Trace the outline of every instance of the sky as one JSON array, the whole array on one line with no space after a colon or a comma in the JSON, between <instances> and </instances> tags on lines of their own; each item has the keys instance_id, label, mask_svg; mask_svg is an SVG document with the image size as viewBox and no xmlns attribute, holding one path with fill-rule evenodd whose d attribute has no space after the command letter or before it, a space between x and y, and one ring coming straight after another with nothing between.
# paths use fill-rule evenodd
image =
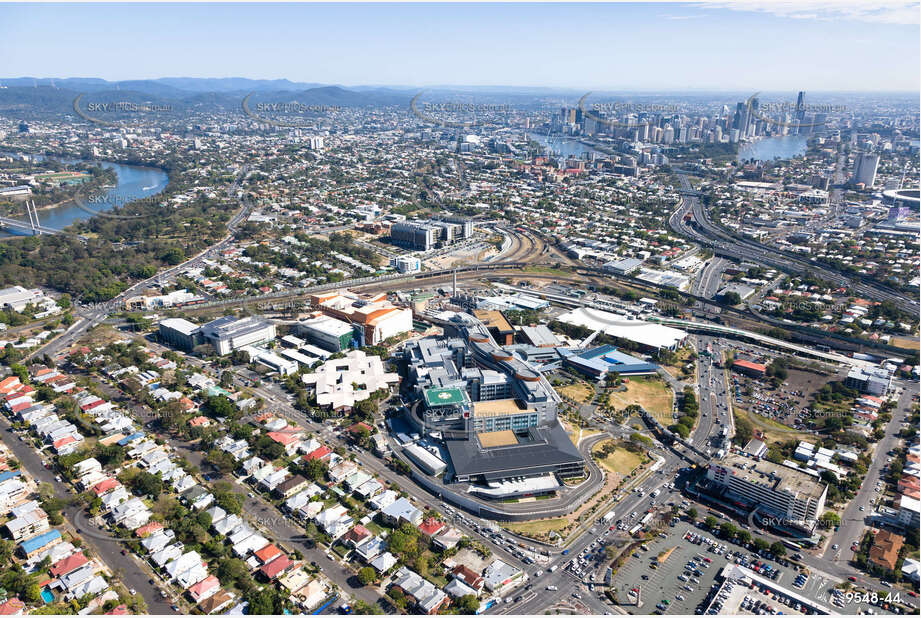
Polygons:
<instances>
[{"instance_id":1,"label":"sky","mask_svg":"<svg viewBox=\"0 0 921 618\"><path fill-rule=\"evenodd\" d=\"M630 4L421 4L0 4L0 77L96 77L112 80L169 77L244 77L346 85L385 85L419 87L442 85L534 86L603 90L858 91L919 91L919 3L831 2L806 0L785 2L747 1L743 3L713 2Z\"/></svg>"}]
</instances>

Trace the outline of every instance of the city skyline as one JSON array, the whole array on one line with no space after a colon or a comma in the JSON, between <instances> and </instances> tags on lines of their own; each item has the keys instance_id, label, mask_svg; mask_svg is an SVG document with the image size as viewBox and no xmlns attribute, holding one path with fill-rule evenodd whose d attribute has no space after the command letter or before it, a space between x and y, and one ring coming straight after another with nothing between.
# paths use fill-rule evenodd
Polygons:
<instances>
[{"instance_id":1,"label":"city skyline","mask_svg":"<svg viewBox=\"0 0 921 618\"><path fill-rule=\"evenodd\" d=\"M354 86L430 87L434 85L652 91L787 91L791 90L873 92L918 91L918 75L903 68L919 63L917 26L909 21L919 4L908 2L867 11L858 5L817 3L727 5L723 3L599 4L514 4L170 5L0 5L0 48L17 74L4 77L98 77L112 81L177 76L210 78L239 77ZM560 29L560 23L579 24L579 28Z\"/></svg>"}]
</instances>

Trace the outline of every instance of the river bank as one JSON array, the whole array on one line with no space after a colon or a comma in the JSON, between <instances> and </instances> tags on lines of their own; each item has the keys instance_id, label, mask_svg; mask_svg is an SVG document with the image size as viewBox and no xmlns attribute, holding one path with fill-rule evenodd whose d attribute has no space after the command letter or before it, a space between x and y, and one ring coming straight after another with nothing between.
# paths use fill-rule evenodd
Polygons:
<instances>
[{"instance_id":1,"label":"river bank","mask_svg":"<svg viewBox=\"0 0 921 618\"><path fill-rule=\"evenodd\" d=\"M116 177L116 185L107 184L90 191L96 198L92 209L76 203L73 198L51 205L47 205L38 209L41 216L41 224L51 228L64 229L80 221L88 220L94 216L104 216L104 213L116 207L123 207L131 202L162 193L169 185L171 179L163 166L152 166L104 160L75 159L52 154L8 153L13 156L27 156L38 162L46 158L53 158L67 165L82 164L94 164L114 172ZM19 236L0 231L0 237Z\"/></svg>"}]
</instances>

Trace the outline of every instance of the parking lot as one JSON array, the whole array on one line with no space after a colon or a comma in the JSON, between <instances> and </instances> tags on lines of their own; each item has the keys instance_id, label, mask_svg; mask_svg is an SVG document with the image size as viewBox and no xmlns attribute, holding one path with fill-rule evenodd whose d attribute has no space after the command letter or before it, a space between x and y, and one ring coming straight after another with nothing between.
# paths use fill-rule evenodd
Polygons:
<instances>
[{"instance_id":1,"label":"parking lot","mask_svg":"<svg viewBox=\"0 0 921 618\"><path fill-rule=\"evenodd\" d=\"M619 602L628 607L636 601L636 597L630 594L631 589L639 588L642 605L638 613L652 613L657 605L664 600L668 601L664 614L694 614L696 608L704 599L714 582L715 576L726 563L726 559L706 552L706 547L697 546L683 540L684 527L670 528L671 533L664 539L660 537L648 542L646 552L641 549L624 563L615 575L612 584ZM685 581L677 579L685 576L685 566L698 555L711 559L710 563L699 561L708 566L699 568L701 576L693 575L699 583L690 578ZM666 560L654 569L650 566L660 554L674 548Z\"/></svg>"},{"instance_id":2,"label":"parking lot","mask_svg":"<svg viewBox=\"0 0 921 618\"><path fill-rule=\"evenodd\" d=\"M666 614L691 614L700 613L697 609L717 582L716 577L730 561L760 572L762 577L803 597L847 614L857 614L869 608L868 604L849 603L845 606L835 603L830 591L839 581L818 573L810 573L803 582L794 566L784 567L755 555L752 551L718 538L706 531L685 525L669 529L668 537L647 541L647 551L640 549L628 559L614 576L612 586L620 603L628 607L637 600L630 589L639 589L642 603L641 613L656 612ZM657 558L672 549L663 563L658 564ZM779 612L794 613L785 605ZM655 561L657 568L651 566Z\"/></svg>"}]
</instances>

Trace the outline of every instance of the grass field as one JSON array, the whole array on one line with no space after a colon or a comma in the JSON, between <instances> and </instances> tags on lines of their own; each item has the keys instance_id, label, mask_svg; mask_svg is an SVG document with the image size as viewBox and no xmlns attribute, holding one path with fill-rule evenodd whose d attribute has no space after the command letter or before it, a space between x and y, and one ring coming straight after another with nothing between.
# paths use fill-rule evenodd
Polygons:
<instances>
[{"instance_id":1,"label":"grass field","mask_svg":"<svg viewBox=\"0 0 921 618\"><path fill-rule=\"evenodd\" d=\"M611 472L615 473L623 477L627 476L634 470L642 464L643 458L641 455L626 449L619 448L603 460L598 460L599 464ZM603 441L593 447L593 452L598 451L607 441Z\"/></svg>"},{"instance_id":2,"label":"grass field","mask_svg":"<svg viewBox=\"0 0 921 618\"><path fill-rule=\"evenodd\" d=\"M593 389L585 383L578 382L578 383L567 385L568 386L557 387L557 391L560 395L568 398L580 403L590 400L594 393Z\"/></svg>"},{"instance_id":3,"label":"grass field","mask_svg":"<svg viewBox=\"0 0 921 618\"><path fill-rule=\"evenodd\" d=\"M795 439L805 440L814 439L814 435L809 433L799 432L779 422L750 411L739 408L736 408L737 411L744 413L753 424L764 433L765 442L780 442Z\"/></svg>"},{"instance_id":4,"label":"grass field","mask_svg":"<svg viewBox=\"0 0 921 618\"><path fill-rule=\"evenodd\" d=\"M525 522L507 523L502 524L505 528L514 532L525 534L545 534L551 531L561 531L569 525L569 520L565 518L557 518L553 519L539 520Z\"/></svg>"},{"instance_id":5,"label":"grass field","mask_svg":"<svg viewBox=\"0 0 921 618\"><path fill-rule=\"evenodd\" d=\"M621 410L632 404L637 404L641 406L655 417L664 425L670 425L674 421L671 419L674 395L669 386L660 378L656 376L630 378L626 391L611 393L609 401L611 406L616 410Z\"/></svg>"}]
</instances>

